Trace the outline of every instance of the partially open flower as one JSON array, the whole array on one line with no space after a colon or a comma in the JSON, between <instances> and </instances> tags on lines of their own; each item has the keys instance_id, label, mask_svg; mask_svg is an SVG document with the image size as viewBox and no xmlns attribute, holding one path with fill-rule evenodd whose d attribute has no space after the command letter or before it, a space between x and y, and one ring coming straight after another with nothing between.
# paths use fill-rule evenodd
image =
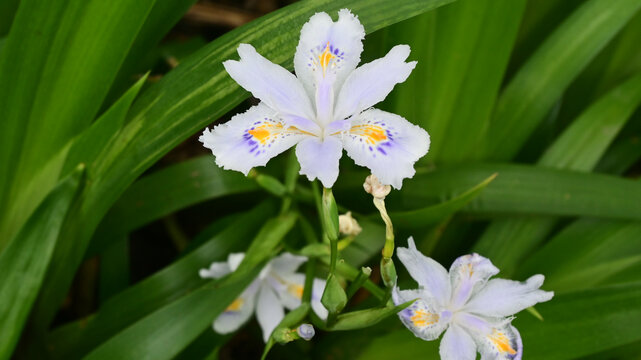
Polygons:
<instances>
[{"instance_id":1,"label":"partially open flower","mask_svg":"<svg viewBox=\"0 0 641 360\"><path fill-rule=\"evenodd\" d=\"M376 176L372 174L367 177L363 185L364 190L375 198L383 200L391 191L390 185L386 185L382 184Z\"/></svg>"},{"instance_id":2,"label":"partially open flower","mask_svg":"<svg viewBox=\"0 0 641 360\"><path fill-rule=\"evenodd\" d=\"M362 229L356 220L351 216L351 212L347 212L347 213L339 216L339 232L344 235L351 236L355 236L359 234L362 230Z\"/></svg>"},{"instance_id":3,"label":"partially open flower","mask_svg":"<svg viewBox=\"0 0 641 360\"><path fill-rule=\"evenodd\" d=\"M384 57L357 67L363 47L364 29L356 16L346 9L341 9L336 22L325 12L315 13L303 27L294 58L295 76L287 70L263 57L249 44L242 44L237 48L241 61L229 60L222 63L231 77L241 86L262 101L244 113L236 115L229 122L204 131L199 140L212 151L219 166L247 174L251 168L265 165L272 158L296 145L296 155L301 166L300 174L305 175L311 180L318 178L326 188L331 188L339 175L339 161L344 149L357 165L368 167L385 184L401 188L403 179L414 176L414 163L428 152L429 137L426 131L397 115L371 107L384 100L396 84L404 82L416 65L415 61L405 62L411 51L408 45L396 45Z\"/></svg>"},{"instance_id":4,"label":"partially open flower","mask_svg":"<svg viewBox=\"0 0 641 360\"><path fill-rule=\"evenodd\" d=\"M432 259L425 256L417 250L412 238L409 238L409 248L398 248L398 256L410 274L419 283L419 288L415 290L400 290L396 287L393 292L393 301L398 304L417 299L413 304L398 313L399 317L406 327L418 337L425 340L435 340L445 331L440 346L441 360L474 360L478 351L483 359L506 360L518 360L522 359L523 345L519 332L511 323L513 315L538 303L550 300L554 294L540 289L544 279L543 275L534 275L525 282L489 278L500 272L488 259L476 254L462 256L455 260L449 271Z\"/></svg>"}]
</instances>

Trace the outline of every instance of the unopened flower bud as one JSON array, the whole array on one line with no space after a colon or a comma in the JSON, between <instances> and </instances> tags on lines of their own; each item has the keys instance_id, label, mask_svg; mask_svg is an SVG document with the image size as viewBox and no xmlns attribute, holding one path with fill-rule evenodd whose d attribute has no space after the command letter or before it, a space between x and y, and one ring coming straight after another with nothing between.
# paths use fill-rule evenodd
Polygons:
<instances>
[{"instance_id":1,"label":"unopened flower bud","mask_svg":"<svg viewBox=\"0 0 641 360\"><path fill-rule=\"evenodd\" d=\"M383 199L390 193L391 189L391 185L385 185L381 184L377 177L372 174L367 177L363 185L363 187L367 193L371 194L375 198L379 199Z\"/></svg>"},{"instance_id":2,"label":"unopened flower bud","mask_svg":"<svg viewBox=\"0 0 641 360\"><path fill-rule=\"evenodd\" d=\"M347 212L347 213L339 216L339 233L350 236L352 235L355 236L359 234L362 230L357 221L351 216L351 212Z\"/></svg>"},{"instance_id":3,"label":"unopened flower bud","mask_svg":"<svg viewBox=\"0 0 641 360\"><path fill-rule=\"evenodd\" d=\"M300 337L301 338L307 341L311 340L315 334L315 330L313 326L310 324L302 324L296 329L297 333Z\"/></svg>"}]
</instances>

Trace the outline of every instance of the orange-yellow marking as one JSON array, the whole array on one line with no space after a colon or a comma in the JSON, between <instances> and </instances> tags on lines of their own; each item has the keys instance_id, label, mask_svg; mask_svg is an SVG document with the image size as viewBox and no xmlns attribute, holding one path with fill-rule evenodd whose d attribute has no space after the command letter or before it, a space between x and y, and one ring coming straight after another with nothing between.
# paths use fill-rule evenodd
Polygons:
<instances>
[{"instance_id":1,"label":"orange-yellow marking","mask_svg":"<svg viewBox=\"0 0 641 360\"><path fill-rule=\"evenodd\" d=\"M282 125L278 124L264 124L256 127L254 129L246 131L252 135L254 139L255 139L262 144L266 144L265 143L275 131L282 130Z\"/></svg>"},{"instance_id":2,"label":"orange-yellow marking","mask_svg":"<svg viewBox=\"0 0 641 360\"><path fill-rule=\"evenodd\" d=\"M330 44L331 43L327 42L325 49L319 56L319 62L323 70L323 76L325 76L325 74L326 70L329 65L331 60L335 58L335 57L330 50Z\"/></svg>"},{"instance_id":3,"label":"orange-yellow marking","mask_svg":"<svg viewBox=\"0 0 641 360\"><path fill-rule=\"evenodd\" d=\"M289 293L300 299L302 297L304 289L303 286L295 284L290 284L287 289Z\"/></svg>"},{"instance_id":4,"label":"orange-yellow marking","mask_svg":"<svg viewBox=\"0 0 641 360\"><path fill-rule=\"evenodd\" d=\"M244 303L244 300L240 298L237 298L227 307L225 311L239 311L242 307Z\"/></svg>"},{"instance_id":5,"label":"orange-yellow marking","mask_svg":"<svg viewBox=\"0 0 641 360\"><path fill-rule=\"evenodd\" d=\"M375 125L356 125L351 128L350 132L367 137L366 142L371 145L383 141L387 139L385 131L382 127Z\"/></svg>"},{"instance_id":6,"label":"orange-yellow marking","mask_svg":"<svg viewBox=\"0 0 641 360\"><path fill-rule=\"evenodd\" d=\"M514 356L517 352L511 346L507 337L504 333L494 330L494 332L490 335L490 339L501 353L507 353Z\"/></svg>"},{"instance_id":7,"label":"orange-yellow marking","mask_svg":"<svg viewBox=\"0 0 641 360\"><path fill-rule=\"evenodd\" d=\"M413 316L410 319L415 326L422 327L428 326L434 324L439 321L439 315L431 313L421 310L417 310Z\"/></svg>"}]
</instances>

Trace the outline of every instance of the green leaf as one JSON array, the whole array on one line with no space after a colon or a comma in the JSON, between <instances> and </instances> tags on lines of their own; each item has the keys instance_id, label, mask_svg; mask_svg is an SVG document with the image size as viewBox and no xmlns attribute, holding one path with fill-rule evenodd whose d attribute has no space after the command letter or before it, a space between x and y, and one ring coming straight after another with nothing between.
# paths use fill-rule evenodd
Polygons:
<instances>
[{"instance_id":1,"label":"green leaf","mask_svg":"<svg viewBox=\"0 0 641 360\"><path fill-rule=\"evenodd\" d=\"M4 37L9 31L13 21L13 19L18 8L19 0L7 0L0 3L0 37Z\"/></svg>"},{"instance_id":2,"label":"green leaf","mask_svg":"<svg viewBox=\"0 0 641 360\"><path fill-rule=\"evenodd\" d=\"M624 286L616 286L558 295L548 302L536 306L546 320L542 322L531 316L519 316L514 323L519 330L523 339L527 359L540 359L551 360L572 359L641 340L641 283Z\"/></svg>"},{"instance_id":3,"label":"green leaf","mask_svg":"<svg viewBox=\"0 0 641 360\"><path fill-rule=\"evenodd\" d=\"M418 60L417 68L406 83L392 93L390 111L403 115L427 129L433 140L428 157L436 162L456 162L477 158L481 153L477 150L482 147L491 114L516 36L526 0L465 0L388 28L384 32L386 49L398 43L408 43L412 48L412 57Z\"/></svg>"},{"instance_id":4,"label":"green leaf","mask_svg":"<svg viewBox=\"0 0 641 360\"><path fill-rule=\"evenodd\" d=\"M123 125L126 116L134 100L147 79L147 75L144 75L115 103L103 114L87 129L77 137L73 141L61 172L64 175L80 163L92 163L114 138Z\"/></svg>"},{"instance_id":5,"label":"green leaf","mask_svg":"<svg viewBox=\"0 0 641 360\"><path fill-rule=\"evenodd\" d=\"M573 118L590 103L627 79L641 71L641 52L638 47L638 35L641 30L641 13L637 13L620 32L601 52L581 74L564 94L560 117L564 120Z\"/></svg>"},{"instance_id":6,"label":"green leaf","mask_svg":"<svg viewBox=\"0 0 641 360\"><path fill-rule=\"evenodd\" d=\"M56 251L54 257L64 263L49 272L45 287L36 305L38 327L47 327L71 283L74 274L82 259L91 236L100 220L111 206L133 180L172 148L230 110L248 96L223 70L222 61L235 57L237 45L242 42L252 43L264 57L292 69L292 58L302 24L313 14L319 11L327 11L335 15L337 10L348 6L358 15L368 33L450 2L452 0L402 0L391 2L384 0L358 0L354 1L338 0L321 0L296 3L267 15L220 37L182 63L145 92L134 104L126 125L115 143L91 167L96 176L96 181L86 188L82 202L74 213L75 223L65 226L64 239L67 244Z\"/></svg>"},{"instance_id":7,"label":"green leaf","mask_svg":"<svg viewBox=\"0 0 641 360\"><path fill-rule=\"evenodd\" d=\"M501 214L529 214L567 216L588 216L615 219L624 219L637 220L641 218L641 184L635 181L607 175L583 173L524 165L492 164L471 164L459 167L444 167L431 173L417 175L412 181L407 183L400 195L405 204L423 204L428 201L432 201L463 192L494 173L498 173L497 178L478 196L463 209L467 213L488 215Z\"/></svg>"},{"instance_id":8,"label":"green leaf","mask_svg":"<svg viewBox=\"0 0 641 360\"><path fill-rule=\"evenodd\" d=\"M215 165L213 157L209 156L204 156L189 160L167 167L141 178L129 187L107 214L99 226L93 239L90 253L95 253L115 236L128 233L155 220L187 207L207 200L238 193L258 190L256 183L237 172L223 170Z\"/></svg>"},{"instance_id":9,"label":"green leaf","mask_svg":"<svg viewBox=\"0 0 641 360\"><path fill-rule=\"evenodd\" d=\"M171 359L198 337L204 329L209 327L211 323L250 283L258 275L259 269L253 269L253 271L245 272L240 276L232 276L222 281L209 285L205 285L147 316L140 321L127 328L94 350L84 358L89 360L106 359L139 359L143 358L154 359Z\"/></svg>"},{"instance_id":10,"label":"green leaf","mask_svg":"<svg viewBox=\"0 0 641 360\"><path fill-rule=\"evenodd\" d=\"M295 224L296 216L292 214L286 214L267 221L252 243L237 270L229 276L221 280L205 285L138 321L104 343L89 354L85 359L138 359L142 358L161 359L171 359L200 335L211 323L250 283L257 276L266 260L271 256L275 248Z\"/></svg>"},{"instance_id":11,"label":"green leaf","mask_svg":"<svg viewBox=\"0 0 641 360\"><path fill-rule=\"evenodd\" d=\"M146 59L149 53L152 53L158 44L183 16L197 0L155 0L153 6L144 22L120 68L106 99L106 103L110 104L113 100L118 98L124 90L131 85L132 79L136 78L137 73L141 74L147 71L147 67L142 60Z\"/></svg>"},{"instance_id":12,"label":"green leaf","mask_svg":"<svg viewBox=\"0 0 641 360\"><path fill-rule=\"evenodd\" d=\"M491 175L486 179L468 190L445 202L416 210L400 212L394 212L390 214L394 222L394 225L401 228L413 229L420 228L437 223L442 220L453 214L471 201L476 197L496 178L497 173Z\"/></svg>"},{"instance_id":13,"label":"green leaf","mask_svg":"<svg viewBox=\"0 0 641 360\"><path fill-rule=\"evenodd\" d=\"M41 286L62 226L64 219L73 200L79 189L84 171L84 166L80 166L68 177L60 182L45 199L25 224L16 237L0 255L0 319L0 332L2 336L0 343L0 359L9 359L20 335L28 315Z\"/></svg>"},{"instance_id":14,"label":"green leaf","mask_svg":"<svg viewBox=\"0 0 641 360\"><path fill-rule=\"evenodd\" d=\"M518 151L570 83L589 62L616 34L636 12L641 5L640 0L628 0L613 2L606 0L590 0L577 9L537 50L509 83L499 99L489 131L488 155L493 159L507 160L515 156Z\"/></svg>"},{"instance_id":15,"label":"green leaf","mask_svg":"<svg viewBox=\"0 0 641 360\"><path fill-rule=\"evenodd\" d=\"M195 290L205 282L197 276L198 269L206 267L213 261L221 261L230 253L244 250L264 219L277 210L272 203L263 203L239 217L220 232L215 234L202 245L165 268L104 302L97 313L88 318L64 326L55 330L48 338L52 358L56 359L79 358L104 341L155 311L169 304L176 299Z\"/></svg>"},{"instance_id":16,"label":"green leaf","mask_svg":"<svg viewBox=\"0 0 641 360\"><path fill-rule=\"evenodd\" d=\"M42 179L42 183L32 186L30 181L36 173L48 163L51 156L67 146L69 141L92 123L120 66L155 0L105 2L100 0L49 2L38 0L26 0L21 2L4 50L0 56L0 76L3 80L0 90L0 104L2 123L0 131L0 191L0 209L12 214L13 218L2 223L0 234L11 236L59 178L57 174ZM19 200L27 196L30 203L26 204Z\"/></svg>"},{"instance_id":17,"label":"green leaf","mask_svg":"<svg viewBox=\"0 0 641 360\"><path fill-rule=\"evenodd\" d=\"M597 165L594 171L613 174L621 174L628 170L637 161L641 158L641 141L639 135L635 135L631 136L626 136L615 142L605 154Z\"/></svg>"},{"instance_id":18,"label":"green leaf","mask_svg":"<svg viewBox=\"0 0 641 360\"><path fill-rule=\"evenodd\" d=\"M542 248L530 257L519 270L520 275L530 275L536 273L542 273L546 276L545 287L553 290L558 293L589 288L604 282L613 275L633 266L641 263L641 223L608 222L588 220L580 220L567 227ZM572 254L571 258L566 254Z\"/></svg>"},{"instance_id":19,"label":"green leaf","mask_svg":"<svg viewBox=\"0 0 641 360\"><path fill-rule=\"evenodd\" d=\"M592 170L605 151L641 103L641 73L634 76L602 97L592 105L582 114L557 138L555 142L543 155L539 161L539 165L571 170L586 171Z\"/></svg>"},{"instance_id":20,"label":"green leaf","mask_svg":"<svg viewBox=\"0 0 641 360\"><path fill-rule=\"evenodd\" d=\"M397 314L397 313L413 303L413 300L396 306L392 306L376 309L370 309L350 312L339 315L335 324L331 328L332 331L340 331L360 329L371 326L385 319L386 317Z\"/></svg>"},{"instance_id":21,"label":"green leaf","mask_svg":"<svg viewBox=\"0 0 641 360\"><path fill-rule=\"evenodd\" d=\"M614 89L593 104L566 129L546 151L538 162L541 166L580 171L588 171L593 168L641 102L641 74L638 74ZM497 266L509 274L522 259L527 254L539 244L553 228L556 223L554 218L536 218L520 219L501 219L491 223L475 247L475 251L494 259Z\"/></svg>"}]
</instances>

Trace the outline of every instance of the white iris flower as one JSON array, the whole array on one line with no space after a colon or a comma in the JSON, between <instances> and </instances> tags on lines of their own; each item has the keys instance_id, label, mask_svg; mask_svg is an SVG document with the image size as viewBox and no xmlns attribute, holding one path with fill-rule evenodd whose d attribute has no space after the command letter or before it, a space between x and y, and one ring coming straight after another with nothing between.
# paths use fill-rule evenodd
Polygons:
<instances>
[{"instance_id":1,"label":"white iris flower","mask_svg":"<svg viewBox=\"0 0 641 360\"><path fill-rule=\"evenodd\" d=\"M284 317L284 308L291 310L300 306L304 287L305 275L295 272L301 264L307 261L306 257L284 253L269 262L261 271L259 275L242 293L239 298L233 301L221 315L213 322L213 327L216 332L223 334L229 333L234 331L247 322L255 310L258 321L262 329L265 342L269 339L272 332ZM200 277L218 279L236 270L244 257L244 253L231 253L226 262L215 262L207 269L201 269L199 273ZM316 314L324 320L327 316L327 311L319 301L325 287L325 280L314 279L313 284L311 305Z\"/></svg>"},{"instance_id":2,"label":"white iris flower","mask_svg":"<svg viewBox=\"0 0 641 360\"><path fill-rule=\"evenodd\" d=\"M404 290L394 289L393 300L397 305L417 298L413 304L398 313L400 320L418 337L425 340L435 340L445 331L440 346L440 357L445 360L476 360L476 351L480 352L483 360L521 360L523 347L520 335L516 328L511 325L512 315L538 303L550 300L554 294L539 289L545 278L541 275L532 276L525 283L502 279L488 279L500 271L488 259L476 254L462 256L456 259L448 272L443 266L418 251L412 238L409 238L409 248L398 248L398 256L411 275L419 283L419 290Z\"/></svg>"},{"instance_id":3,"label":"white iris flower","mask_svg":"<svg viewBox=\"0 0 641 360\"><path fill-rule=\"evenodd\" d=\"M247 174L251 168L264 165L273 157L296 145L296 154L301 166L300 172L311 180L318 178L329 189L337 179L343 148L358 165L366 167L384 183L400 189L403 179L414 176L414 163L428 152L429 137L426 131L398 115L370 108L383 100L396 84L404 82L417 63L405 61L411 51L408 45L397 45L386 56L356 68L363 48L364 28L356 16L345 9L339 11L339 19L335 23L327 13L317 13L303 26L294 59L295 75L261 56L251 45L241 44L238 48L240 61L229 60L222 63L231 77L241 86L262 101L244 113L234 116L229 122L204 131L199 140L215 154L217 166Z\"/></svg>"}]
</instances>

